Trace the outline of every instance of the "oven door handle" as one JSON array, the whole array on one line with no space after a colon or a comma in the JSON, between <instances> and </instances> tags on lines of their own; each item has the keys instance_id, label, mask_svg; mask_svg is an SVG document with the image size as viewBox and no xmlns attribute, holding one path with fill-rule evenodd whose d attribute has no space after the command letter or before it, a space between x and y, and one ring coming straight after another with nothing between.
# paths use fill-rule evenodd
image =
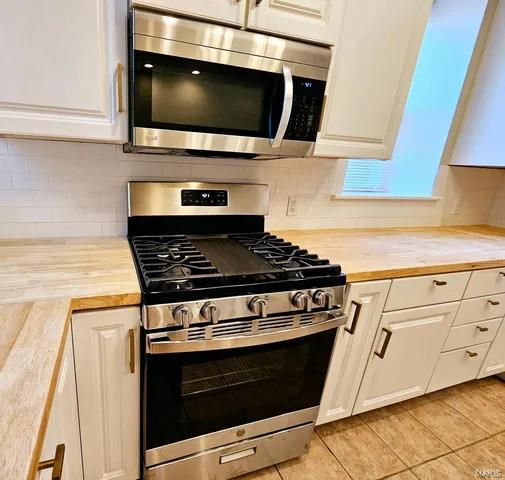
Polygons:
<instances>
[{"instance_id":1,"label":"oven door handle","mask_svg":"<svg viewBox=\"0 0 505 480\"><path fill-rule=\"evenodd\" d=\"M330 330L335 329L347 322L347 316L343 315L339 316L328 311L328 319L318 323L289 329L266 333L205 340L169 341L154 341L159 338L159 334L150 334L146 335L146 353L151 354L182 353L189 352L209 351L263 345L295 339Z\"/></svg>"},{"instance_id":2,"label":"oven door handle","mask_svg":"<svg viewBox=\"0 0 505 480\"><path fill-rule=\"evenodd\" d=\"M293 85L292 72L290 67L284 64L282 68L284 81L284 95L282 112L277 131L273 139L271 140L272 148L279 148L286 132L289 122L291 114L293 102Z\"/></svg>"}]
</instances>

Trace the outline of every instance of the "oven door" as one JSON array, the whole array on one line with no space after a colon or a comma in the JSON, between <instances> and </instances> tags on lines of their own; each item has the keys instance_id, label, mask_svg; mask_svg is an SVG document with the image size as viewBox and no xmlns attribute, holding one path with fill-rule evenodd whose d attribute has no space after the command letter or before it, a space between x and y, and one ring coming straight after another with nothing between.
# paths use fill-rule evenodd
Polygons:
<instances>
[{"instance_id":1,"label":"oven door","mask_svg":"<svg viewBox=\"0 0 505 480\"><path fill-rule=\"evenodd\" d=\"M134 35L134 43L131 84L133 88L132 103L132 144L139 150L143 148L185 149L195 153L206 151L278 156L283 155L309 155L313 150L324 95L325 81L294 75L295 64L285 61L141 35ZM326 70L315 67L304 67L308 76L320 77Z\"/></svg>"},{"instance_id":2,"label":"oven door","mask_svg":"<svg viewBox=\"0 0 505 480\"><path fill-rule=\"evenodd\" d=\"M145 466L149 467L247 439L304 425L313 427L317 414L337 328L345 322L345 317L328 314L325 320L310 324L305 320L315 315L305 314L296 328L283 329L275 327L276 318L264 320L270 324L259 324L259 333L245 336L233 336L233 327L229 335L207 340L169 341L163 333L147 334L144 379L144 430Z\"/></svg>"}]
</instances>

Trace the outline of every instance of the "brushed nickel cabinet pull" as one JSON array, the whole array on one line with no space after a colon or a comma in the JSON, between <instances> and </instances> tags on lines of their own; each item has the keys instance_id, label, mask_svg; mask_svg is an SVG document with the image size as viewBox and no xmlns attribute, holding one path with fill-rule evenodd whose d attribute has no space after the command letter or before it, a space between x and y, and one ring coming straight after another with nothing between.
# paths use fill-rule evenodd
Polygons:
<instances>
[{"instance_id":1,"label":"brushed nickel cabinet pull","mask_svg":"<svg viewBox=\"0 0 505 480\"><path fill-rule=\"evenodd\" d=\"M476 327L479 332L486 332L490 329L488 327L484 327L478 326Z\"/></svg>"},{"instance_id":2,"label":"brushed nickel cabinet pull","mask_svg":"<svg viewBox=\"0 0 505 480\"><path fill-rule=\"evenodd\" d=\"M123 68L122 64L118 62L116 68L116 72L117 94L117 108L119 113L120 113L124 112L123 95Z\"/></svg>"},{"instance_id":3,"label":"brushed nickel cabinet pull","mask_svg":"<svg viewBox=\"0 0 505 480\"><path fill-rule=\"evenodd\" d=\"M346 327L343 329L347 332L352 335L355 333L363 304L362 303L358 301L353 300L352 299L351 304L355 306L355 309L352 322L350 328Z\"/></svg>"},{"instance_id":4,"label":"brushed nickel cabinet pull","mask_svg":"<svg viewBox=\"0 0 505 480\"><path fill-rule=\"evenodd\" d=\"M386 336L380 352L375 351L374 354L380 358L383 359L385 356L391 337L393 333L390 329L384 327L383 329L382 327L382 331L386 332Z\"/></svg>"},{"instance_id":5,"label":"brushed nickel cabinet pull","mask_svg":"<svg viewBox=\"0 0 505 480\"><path fill-rule=\"evenodd\" d=\"M65 451L65 444L60 444L56 446L55 457L51 460L42 461L38 464L37 469L38 471L50 468L52 468L51 480L61 480L62 474Z\"/></svg>"},{"instance_id":6,"label":"brushed nickel cabinet pull","mask_svg":"<svg viewBox=\"0 0 505 480\"><path fill-rule=\"evenodd\" d=\"M446 281L434 280L433 283L435 286L443 286L447 285L447 282Z\"/></svg>"},{"instance_id":7,"label":"brushed nickel cabinet pull","mask_svg":"<svg viewBox=\"0 0 505 480\"><path fill-rule=\"evenodd\" d=\"M129 365L130 373L135 373L135 330L130 328L128 333L129 339Z\"/></svg>"},{"instance_id":8,"label":"brushed nickel cabinet pull","mask_svg":"<svg viewBox=\"0 0 505 480\"><path fill-rule=\"evenodd\" d=\"M468 350L465 352L467 353L469 357L474 357L478 356L478 353L476 352L472 352Z\"/></svg>"},{"instance_id":9,"label":"brushed nickel cabinet pull","mask_svg":"<svg viewBox=\"0 0 505 480\"><path fill-rule=\"evenodd\" d=\"M505 271L500 271L500 275L505 277Z\"/></svg>"},{"instance_id":10,"label":"brushed nickel cabinet pull","mask_svg":"<svg viewBox=\"0 0 505 480\"><path fill-rule=\"evenodd\" d=\"M487 300L488 304L494 306L500 305L500 302L498 301L491 300Z\"/></svg>"}]
</instances>

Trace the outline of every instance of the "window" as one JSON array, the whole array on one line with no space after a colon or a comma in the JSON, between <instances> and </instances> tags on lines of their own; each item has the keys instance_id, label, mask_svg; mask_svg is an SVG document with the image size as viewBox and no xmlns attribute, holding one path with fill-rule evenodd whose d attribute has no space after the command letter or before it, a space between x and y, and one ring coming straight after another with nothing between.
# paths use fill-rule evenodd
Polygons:
<instances>
[{"instance_id":1,"label":"window","mask_svg":"<svg viewBox=\"0 0 505 480\"><path fill-rule=\"evenodd\" d=\"M392 159L387 162L373 159L349 159L341 195L421 196L430 196L461 91L487 4L486 0L437 0L433 5L430 19L427 26Z\"/></svg>"}]
</instances>

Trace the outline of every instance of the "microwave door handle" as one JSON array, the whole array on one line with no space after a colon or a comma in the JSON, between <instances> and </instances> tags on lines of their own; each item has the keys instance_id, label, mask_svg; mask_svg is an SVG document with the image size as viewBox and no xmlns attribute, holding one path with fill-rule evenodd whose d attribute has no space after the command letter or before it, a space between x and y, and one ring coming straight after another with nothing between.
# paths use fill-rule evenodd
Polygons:
<instances>
[{"instance_id":1,"label":"microwave door handle","mask_svg":"<svg viewBox=\"0 0 505 480\"><path fill-rule=\"evenodd\" d=\"M293 85L292 72L290 66L283 65L282 69L284 81L284 91L283 108L278 128L274 138L271 140L272 148L279 148L286 132L291 114L293 102Z\"/></svg>"}]
</instances>

